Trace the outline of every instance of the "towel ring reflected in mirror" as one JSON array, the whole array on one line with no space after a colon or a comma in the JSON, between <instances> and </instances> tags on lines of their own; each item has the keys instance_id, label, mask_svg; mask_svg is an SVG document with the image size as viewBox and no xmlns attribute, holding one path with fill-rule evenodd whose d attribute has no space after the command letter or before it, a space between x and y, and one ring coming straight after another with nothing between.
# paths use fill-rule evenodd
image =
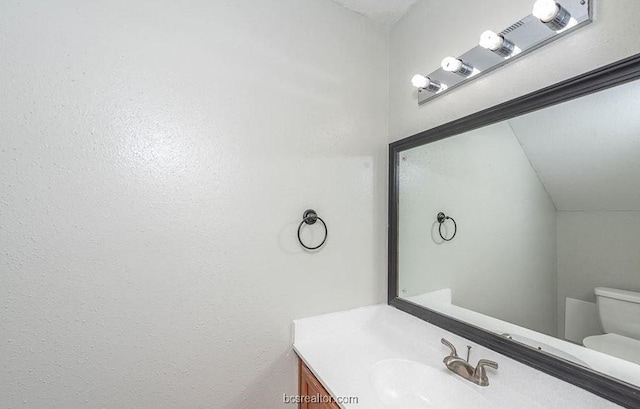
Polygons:
<instances>
[{"instance_id":1,"label":"towel ring reflected in mirror","mask_svg":"<svg viewBox=\"0 0 640 409\"><path fill-rule=\"evenodd\" d=\"M302 220L299 225L297 233L298 241L305 249L310 250L316 250L322 247L325 243L327 239L328 235L328 229L326 224L323 219L318 216L316 212L312 209L307 209L303 214ZM324 237L322 241L319 245L312 247L306 245L303 241L301 237L301 230L304 225L314 225L317 221L321 222L324 228Z\"/></svg>"},{"instance_id":2,"label":"towel ring reflected in mirror","mask_svg":"<svg viewBox=\"0 0 640 409\"><path fill-rule=\"evenodd\" d=\"M446 216L443 212L439 212L437 216L437 220L439 224L438 231L441 238L443 240L447 242L453 240L453 239L456 235L457 231L457 225L456 220L449 216ZM452 221L454 226L454 230L452 235L450 238L446 238L443 234L442 232L442 228L443 224L448 220Z\"/></svg>"}]
</instances>

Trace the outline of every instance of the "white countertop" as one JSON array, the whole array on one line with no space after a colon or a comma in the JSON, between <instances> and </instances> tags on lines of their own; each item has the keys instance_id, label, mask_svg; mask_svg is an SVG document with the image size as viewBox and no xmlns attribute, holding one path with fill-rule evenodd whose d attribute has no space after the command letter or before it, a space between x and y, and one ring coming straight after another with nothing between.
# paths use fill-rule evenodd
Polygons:
<instances>
[{"instance_id":1,"label":"white countertop","mask_svg":"<svg viewBox=\"0 0 640 409\"><path fill-rule=\"evenodd\" d=\"M494 409L602 409L619 408L621 407L579 388L550 376L471 342L387 305L379 305L303 319L294 321L294 349L311 370L334 397L353 396L358 398L358 404L342 404L343 409L387 409L377 397L371 381L371 368L379 361L390 359L406 359L422 363L442 370L442 375L458 380L482 395ZM473 364L480 358L490 359L499 363L500 370L488 370L490 386L480 387L464 380L446 369L441 361L449 352L439 341L443 337L452 342L462 354L468 344L473 346L470 359ZM446 391L435 391L429 393L446 393Z\"/></svg>"}]
</instances>

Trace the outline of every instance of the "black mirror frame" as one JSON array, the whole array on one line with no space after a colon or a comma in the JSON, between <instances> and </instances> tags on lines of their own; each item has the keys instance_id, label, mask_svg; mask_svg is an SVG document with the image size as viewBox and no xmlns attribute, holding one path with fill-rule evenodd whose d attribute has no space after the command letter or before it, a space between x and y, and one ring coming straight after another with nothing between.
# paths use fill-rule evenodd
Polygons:
<instances>
[{"instance_id":1,"label":"black mirror frame","mask_svg":"<svg viewBox=\"0 0 640 409\"><path fill-rule=\"evenodd\" d=\"M640 79L640 54L633 56L584 74L451 122L389 144L388 248L388 304L435 325L536 369L577 386L629 409L640 409L640 388L633 385L554 356L506 339L496 334L402 299L398 297L398 217L399 183L398 167L400 152L429 143L564 102L638 79Z\"/></svg>"}]
</instances>

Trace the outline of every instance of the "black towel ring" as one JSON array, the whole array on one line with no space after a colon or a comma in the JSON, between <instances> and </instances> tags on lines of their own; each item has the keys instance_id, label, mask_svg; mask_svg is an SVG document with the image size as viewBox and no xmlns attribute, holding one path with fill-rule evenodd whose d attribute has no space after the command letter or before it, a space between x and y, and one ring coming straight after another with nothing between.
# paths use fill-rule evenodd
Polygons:
<instances>
[{"instance_id":1,"label":"black towel ring","mask_svg":"<svg viewBox=\"0 0 640 409\"><path fill-rule=\"evenodd\" d=\"M451 241L455 236L457 232L457 225L455 221L452 217L446 216L443 212L439 212L437 215L437 220L439 224L439 228L438 229L440 237L445 241ZM448 239L443 236L441 229L443 225L446 220L450 220L453 222L454 226L454 230L453 235L449 238Z\"/></svg>"},{"instance_id":2,"label":"black towel ring","mask_svg":"<svg viewBox=\"0 0 640 409\"><path fill-rule=\"evenodd\" d=\"M328 231L326 223L320 218L314 210L308 208L303 214L303 218L298 228L297 236L300 243L304 248L310 250L314 250L318 249L323 246L327 239L328 235ZM317 246L313 247L309 247L304 244L300 236L302 226L305 224L312 225L316 223L316 221L319 221L323 224L325 232L324 238L321 243Z\"/></svg>"}]
</instances>

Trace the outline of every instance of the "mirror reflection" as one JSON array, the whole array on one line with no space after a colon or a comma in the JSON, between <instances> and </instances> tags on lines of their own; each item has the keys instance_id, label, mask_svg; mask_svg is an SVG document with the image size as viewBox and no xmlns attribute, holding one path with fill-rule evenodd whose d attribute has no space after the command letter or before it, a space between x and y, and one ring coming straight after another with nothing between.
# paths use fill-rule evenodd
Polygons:
<instances>
[{"instance_id":1,"label":"mirror reflection","mask_svg":"<svg viewBox=\"0 0 640 409\"><path fill-rule=\"evenodd\" d=\"M640 386L640 113L640 82L633 82L505 121L401 152L399 164L399 235L398 239L399 297L462 320L532 347Z\"/></svg>"}]
</instances>

